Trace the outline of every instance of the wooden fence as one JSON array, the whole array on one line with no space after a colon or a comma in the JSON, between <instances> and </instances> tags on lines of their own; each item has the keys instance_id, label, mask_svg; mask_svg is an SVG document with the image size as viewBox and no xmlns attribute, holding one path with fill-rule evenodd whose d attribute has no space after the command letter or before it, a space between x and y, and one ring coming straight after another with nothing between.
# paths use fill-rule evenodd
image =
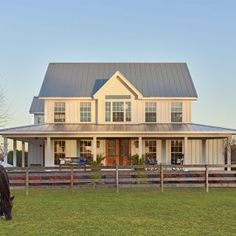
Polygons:
<instances>
[{"instance_id":1,"label":"wooden fence","mask_svg":"<svg viewBox=\"0 0 236 236\"><path fill-rule=\"evenodd\" d=\"M23 187L28 191L29 188L36 187L63 187L67 186L71 188L87 186L100 187L116 187L118 193L120 187L156 187L163 191L167 187L204 187L207 193L210 187L236 187L236 165L185 165L181 166L177 165L163 165L141 166L115 166L111 167L105 166L94 166L66 165L68 166L54 167L31 167L21 168L15 167L7 168L11 187Z\"/></svg>"}]
</instances>

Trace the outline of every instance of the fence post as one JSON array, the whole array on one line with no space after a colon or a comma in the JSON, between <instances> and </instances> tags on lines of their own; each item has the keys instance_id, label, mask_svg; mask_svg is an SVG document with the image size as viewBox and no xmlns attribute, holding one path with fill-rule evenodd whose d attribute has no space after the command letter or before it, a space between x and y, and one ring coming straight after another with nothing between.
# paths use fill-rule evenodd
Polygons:
<instances>
[{"instance_id":1,"label":"fence post","mask_svg":"<svg viewBox=\"0 0 236 236\"><path fill-rule=\"evenodd\" d=\"M161 162L160 167L160 184L161 192L165 191L164 190L164 179L163 166Z\"/></svg>"},{"instance_id":2,"label":"fence post","mask_svg":"<svg viewBox=\"0 0 236 236\"><path fill-rule=\"evenodd\" d=\"M28 196L29 180L29 167L28 167L24 170L26 171L25 176L25 185L26 195Z\"/></svg>"},{"instance_id":3,"label":"fence post","mask_svg":"<svg viewBox=\"0 0 236 236\"><path fill-rule=\"evenodd\" d=\"M119 193L119 173L118 166L116 163L116 192Z\"/></svg>"},{"instance_id":4,"label":"fence post","mask_svg":"<svg viewBox=\"0 0 236 236\"><path fill-rule=\"evenodd\" d=\"M71 163L70 174L70 187L73 188L74 184L74 169L72 164Z\"/></svg>"},{"instance_id":5,"label":"fence post","mask_svg":"<svg viewBox=\"0 0 236 236\"><path fill-rule=\"evenodd\" d=\"M205 190L208 194L209 190L209 186L208 175L208 166L206 163L205 168Z\"/></svg>"}]
</instances>

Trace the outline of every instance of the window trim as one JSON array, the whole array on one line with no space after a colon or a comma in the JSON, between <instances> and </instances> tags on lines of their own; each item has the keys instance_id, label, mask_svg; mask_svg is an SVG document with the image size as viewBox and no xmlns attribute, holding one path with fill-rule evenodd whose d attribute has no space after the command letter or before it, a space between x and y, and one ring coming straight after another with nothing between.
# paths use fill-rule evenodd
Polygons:
<instances>
[{"instance_id":1,"label":"window trim","mask_svg":"<svg viewBox=\"0 0 236 236\"><path fill-rule=\"evenodd\" d=\"M53 112L54 118L54 123L65 123L66 121L66 102L62 101L55 101L54 103L54 107L53 110L54 108ZM60 104L58 103L64 104L64 113L62 112L55 112L55 110L56 104ZM64 121L56 121L55 118L55 113L64 114Z\"/></svg>"},{"instance_id":2,"label":"window trim","mask_svg":"<svg viewBox=\"0 0 236 236\"><path fill-rule=\"evenodd\" d=\"M157 103L155 101L151 102L153 101L147 101L149 102L145 102L144 115L145 124L146 123L157 123ZM151 104L155 104L155 117L155 121L147 121L146 118L146 113L154 113L154 112L146 111L146 109L148 106L146 105L150 104L149 105Z\"/></svg>"},{"instance_id":3,"label":"window trim","mask_svg":"<svg viewBox=\"0 0 236 236\"><path fill-rule=\"evenodd\" d=\"M180 123L183 123L183 102L181 101L173 101L175 102L171 102L170 113L170 117L171 123L178 123L176 124ZM177 114L175 113L180 113L180 112L176 112L172 111L173 105L173 104L177 104L178 103L182 104L181 105L181 121L172 121L172 113Z\"/></svg>"},{"instance_id":4,"label":"window trim","mask_svg":"<svg viewBox=\"0 0 236 236\"><path fill-rule=\"evenodd\" d=\"M54 140L54 147L53 151L54 165L59 165L60 163L60 159L62 158L66 158L66 140L62 139L57 139L59 140ZM56 149L56 144L57 142L64 143L64 152L62 149L62 152L57 152ZM55 157L57 154L64 155L64 157L59 157L58 159L58 163L56 163L56 159Z\"/></svg>"},{"instance_id":5,"label":"window trim","mask_svg":"<svg viewBox=\"0 0 236 236\"><path fill-rule=\"evenodd\" d=\"M81 101L79 104L79 119L80 123L92 123L92 102L88 101ZM80 105L84 103L85 105L85 103L90 104L90 121L82 121L81 118L81 108L82 106ZM89 114L89 112L86 112L86 114Z\"/></svg>"},{"instance_id":6,"label":"window trim","mask_svg":"<svg viewBox=\"0 0 236 236\"><path fill-rule=\"evenodd\" d=\"M172 154L178 154L183 156L183 161L184 159L184 143L182 139L171 139L170 144L170 162L172 165ZM182 151L181 152L177 151L173 151L172 153L172 142L181 142L181 146ZM175 148L179 148L180 146L175 146ZM173 163L173 165L177 165L175 164Z\"/></svg>"}]
</instances>

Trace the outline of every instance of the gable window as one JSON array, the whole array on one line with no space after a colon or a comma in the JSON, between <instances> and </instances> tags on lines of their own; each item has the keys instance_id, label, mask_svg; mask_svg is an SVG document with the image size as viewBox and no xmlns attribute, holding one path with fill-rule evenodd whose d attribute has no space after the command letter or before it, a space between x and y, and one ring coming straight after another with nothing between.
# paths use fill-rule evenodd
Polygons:
<instances>
[{"instance_id":1,"label":"gable window","mask_svg":"<svg viewBox=\"0 0 236 236\"><path fill-rule=\"evenodd\" d=\"M80 122L91 122L91 102L81 102L80 105Z\"/></svg>"},{"instance_id":2,"label":"gable window","mask_svg":"<svg viewBox=\"0 0 236 236\"><path fill-rule=\"evenodd\" d=\"M60 163L60 159L61 159L65 158L66 154L65 153L65 141L63 140L57 140L55 141L54 142L54 161L55 165L61 164Z\"/></svg>"},{"instance_id":3,"label":"gable window","mask_svg":"<svg viewBox=\"0 0 236 236\"><path fill-rule=\"evenodd\" d=\"M183 144L182 140L172 140L171 143L171 164L177 165L175 164L181 164L181 160L183 159Z\"/></svg>"},{"instance_id":4,"label":"gable window","mask_svg":"<svg viewBox=\"0 0 236 236\"><path fill-rule=\"evenodd\" d=\"M115 101L111 102L106 102L105 105L105 121L108 122L112 122L110 121L117 122L130 122L131 120L131 102L121 101Z\"/></svg>"},{"instance_id":5,"label":"gable window","mask_svg":"<svg viewBox=\"0 0 236 236\"><path fill-rule=\"evenodd\" d=\"M171 107L171 122L182 122L182 102L172 102Z\"/></svg>"},{"instance_id":6,"label":"gable window","mask_svg":"<svg viewBox=\"0 0 236 236\"><path fill-rule=\"evenodd\" d=\"M55 102L54 105L54 122L65 122L65 102Z\"/></svg>"},{"instance_id":7,"label":"gable window","mask_svg":"<svg viewBox=\"0 0 236 236\"><path fill-rule=\"evenodd\" d=\"M105 105L105 120L106 122L110 122L111 120L111 102L106 102Z\"/></svg>"},{"instance_id":8,"label":"gable window","mask_svg":"<svg viewBox=\"0 0 236 236\"><path fill-rule=\"evenodd\" d=\"M145 105L145 122L156 122L156 103L154 102L146 102Z\"/></svg>"}]
</instances>

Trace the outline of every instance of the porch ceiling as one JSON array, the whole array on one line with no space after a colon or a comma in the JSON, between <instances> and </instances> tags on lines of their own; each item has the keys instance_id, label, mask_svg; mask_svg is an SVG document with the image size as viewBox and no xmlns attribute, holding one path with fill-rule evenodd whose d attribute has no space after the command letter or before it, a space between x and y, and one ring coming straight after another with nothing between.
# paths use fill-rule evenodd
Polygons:
<instances>
[{"instance_id":1,"label":"porch ceiling","mask_svg":"<svg viewBox=\"0 0 236 236\"><path fill-rule=\"evenodd\" d=\"M202 136L218 136L225 137L236 134L236 130L219 127L197 124L192 123L178 124L166 123L168 124L51 124L33 125L4 129L0 130L0 135L7 137L14 137L12 136L21 137L37 137L56 136L60 135L67 136L82 136L95 135L99 137L109 136L117 136L121 135L128 136L136 136L140 135L149 136L179 136L183 135Z\"/></svg>"}]
</instances>

